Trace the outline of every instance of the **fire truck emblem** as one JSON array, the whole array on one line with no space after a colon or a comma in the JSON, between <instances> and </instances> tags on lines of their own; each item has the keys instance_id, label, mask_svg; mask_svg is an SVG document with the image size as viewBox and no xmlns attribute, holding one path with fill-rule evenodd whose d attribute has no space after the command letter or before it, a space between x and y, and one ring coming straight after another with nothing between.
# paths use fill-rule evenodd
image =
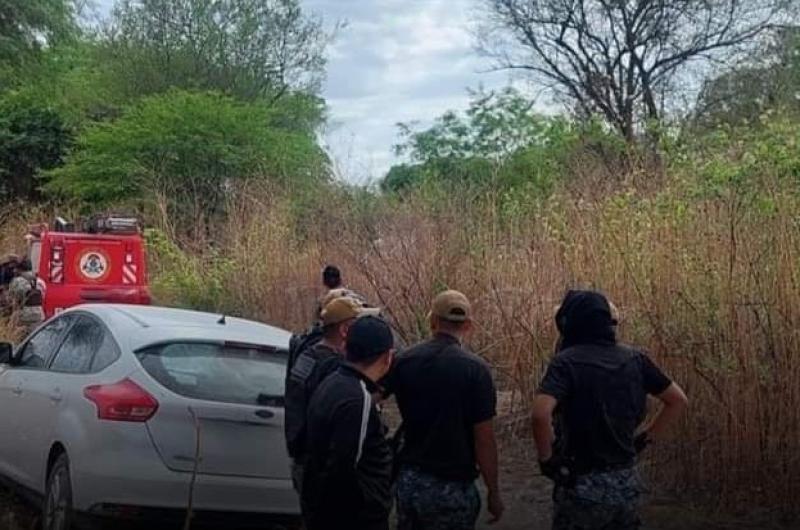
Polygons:
<instances>
[{"instance_id":1,"label":"fire truck emblem","mask_svg":"<svg viewBox=\"0 0 800 530\"><path fill-rule=\"evenodd\" d=\"M80 258L79 269L82 275L88 279L94 281L100 281L109 273L108 264L108 260L104 253L97 251L88 251Z\"/></svg>"}]
</instances>

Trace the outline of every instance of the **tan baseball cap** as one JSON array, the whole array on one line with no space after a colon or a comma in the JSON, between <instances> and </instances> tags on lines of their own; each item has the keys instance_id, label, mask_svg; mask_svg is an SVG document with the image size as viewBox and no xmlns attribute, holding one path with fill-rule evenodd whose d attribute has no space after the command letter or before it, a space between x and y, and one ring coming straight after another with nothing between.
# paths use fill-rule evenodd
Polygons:
<instances>
[{"instance_id":1,"label":"tan baseball cap","mask_svg":"<svg viewBox=\"0 0 800 530\"><path fill-rule=\"evenodd\" d=\"M452 290L448 290L437 295L433 302L431 313L436 316L444 320L452 322L464 322L470 320L472 316L471 304L465 295L457 291Z\"/></svg>"},{"instance_id":2,"label":"tan baseball cap","mask_svg":"<svg viewBox=\"0 0 800 530\"><path fill-rule=\"evenodd\" d=\"M323 326L329 326L339 324L348 320L357 318L368 315L377 316L381 313L379 308L368 308L354 298L346 297L340 297L334 299L324 306L320 316Z\"/></svg>"}]
</instances>

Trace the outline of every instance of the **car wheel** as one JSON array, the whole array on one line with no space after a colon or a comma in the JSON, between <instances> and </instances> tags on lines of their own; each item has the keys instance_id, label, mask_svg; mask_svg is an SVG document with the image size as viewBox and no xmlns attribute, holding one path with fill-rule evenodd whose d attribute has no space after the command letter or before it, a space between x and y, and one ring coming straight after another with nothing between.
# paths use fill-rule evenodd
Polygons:
<instances>
[{"instance_id":1,"label":"car wheel","mask_svg":"<svg viewBox=\"0 0 800 530\"><path fill-rule=\"evenodd\" d=\"M45 498L43 503L42 524L42 530L69 530L72 525L73 514L72 507L72 492L68 458L66 454L60 454L49 473L46 486Z\"/></svg>"}]
</instances>

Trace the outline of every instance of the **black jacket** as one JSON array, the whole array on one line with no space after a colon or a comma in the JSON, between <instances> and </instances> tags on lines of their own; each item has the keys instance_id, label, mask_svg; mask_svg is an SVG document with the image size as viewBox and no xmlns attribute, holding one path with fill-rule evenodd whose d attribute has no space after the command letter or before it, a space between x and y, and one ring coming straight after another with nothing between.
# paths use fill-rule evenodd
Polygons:
<instances>
[{"instance_id":1,"label":"black jacket","mask_svg":"<svg viewBox=\"0 0 800 530\"><path fill-rule=\"evenodd\" d=\"M378 407L372 396L379 391L377 386L350 365L342 364L336 372L325 379L312 397L308 414L308 441L303 494L304 515L308 529L339 529L358 530L388 520L392 499L390 488L392 465L392 454Z\"/></svg>"},{"instance_id":2,"label":"black jacket","mask_svg":"<svg viewBox=\"0 0 800 530\"><path fill-rule=\"evenodd\" d=\"M337 370L342 357L334 350L319 342L301 352L288 368L285 391L285 432L288 453L293 459L302 461L306 449L307 419L308 406L314 392L323 380Z\"/></svg>"}]
</instances>

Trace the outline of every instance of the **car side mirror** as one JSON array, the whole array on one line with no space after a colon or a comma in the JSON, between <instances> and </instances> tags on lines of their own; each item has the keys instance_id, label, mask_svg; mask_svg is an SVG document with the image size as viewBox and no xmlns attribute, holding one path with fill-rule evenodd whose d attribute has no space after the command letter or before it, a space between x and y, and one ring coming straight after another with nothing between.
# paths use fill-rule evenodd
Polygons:
<instances>
[{"instance_id":1,"label":"car side mirror","mask_svg":"<svg viewBox=\"0 0 800 530\"><path fill-rule=\"evenodd\" d=\"M13 356L14 350L14 345L8 342L0 342L0 364L11 364Z\"/></svg>"}]
</instances>

